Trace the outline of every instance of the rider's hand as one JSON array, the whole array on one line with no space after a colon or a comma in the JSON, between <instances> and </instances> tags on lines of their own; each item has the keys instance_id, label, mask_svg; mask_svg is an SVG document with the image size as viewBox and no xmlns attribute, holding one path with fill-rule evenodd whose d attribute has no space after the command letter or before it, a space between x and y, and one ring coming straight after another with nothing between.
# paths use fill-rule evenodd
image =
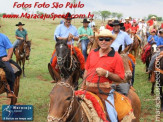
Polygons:
<instances>
[{"instance_id":1,"label":"rider's hand","mask_svg":"<svg viewBox=\"0 0 163 122\"><path fill-rule=\"evenodd\" d=\"M105 76L107 72L108 71L102 68L96 68L96 72L98 76Z\"/></svg>"},{"instance_id":2,"label":"rider's hand","mask_svg":"<svg viewBox=\"0 0 163 122\"><path fill-rule=\"evenodd\" d=\"M3 57L2 60L3 61L5 62L10 60L11 59L7 57Z\"/></svg>"}]
</instances>

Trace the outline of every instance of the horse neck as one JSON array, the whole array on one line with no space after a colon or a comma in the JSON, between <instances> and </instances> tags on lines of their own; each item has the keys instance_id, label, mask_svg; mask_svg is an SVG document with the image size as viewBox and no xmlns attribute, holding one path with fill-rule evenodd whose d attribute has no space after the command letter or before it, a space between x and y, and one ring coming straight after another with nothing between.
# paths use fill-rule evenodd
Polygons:
<instances>
[{"instance_id":1,"label":"horse neck","mask_svg":"<svg viewBox=\"0 0 163 122\"><path fill-rule=\"evenodd\" d=\"M82 108L81 104L77 99L75 96L74 101L72 111L68 119L69 120L71 120L71 122L83 122L84 120L83 121L84 117L84 113L85 114ZM82 112L83 112L83 113L82 114Z\"/></svg>"},{"instance_id":2,"label":"horse neck","mask_svg":"<svg viewBox=\"0 0 163 122\"><path fill-rule=\"evenodd\" d=\"M25 43L24 41L20 44L19 49L22 53L24 51L24 47Z\"/></svg>"}]
</instances>

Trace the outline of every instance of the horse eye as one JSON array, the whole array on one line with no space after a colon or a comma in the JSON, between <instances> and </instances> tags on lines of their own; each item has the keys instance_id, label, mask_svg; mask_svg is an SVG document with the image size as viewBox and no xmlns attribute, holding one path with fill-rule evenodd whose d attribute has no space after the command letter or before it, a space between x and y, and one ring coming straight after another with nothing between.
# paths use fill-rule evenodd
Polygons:
<instances>
[{"instance_id":1,"label":"horse eye","mask_svg":"<svg viewBox=\"0 0 163 122\"><path fill-rule=\"evenodd\" d=\"M69 97L65 100L71 100L72 97Z\"/></svg>"}]
</instances>

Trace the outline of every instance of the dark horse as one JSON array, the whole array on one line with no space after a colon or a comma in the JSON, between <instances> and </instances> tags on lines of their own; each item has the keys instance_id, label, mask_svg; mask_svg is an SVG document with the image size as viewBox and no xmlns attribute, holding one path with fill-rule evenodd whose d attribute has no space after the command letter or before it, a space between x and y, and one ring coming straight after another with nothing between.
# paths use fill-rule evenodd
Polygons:
<instances>
[{"instance_id":1,"label":"dark horse","mask_svg":"<svg viewBox=\"0 0 163 122\"><path fill-rule=\"evenodd\" d=\"M73 47L69 48L67 44L67 41L63 40L58 40L56 37L56 40L57 42L55 46L57 59L57 65L59 69L59 72L54 71L50 63L48 65L49 72L53 79L56 81L60 80L62 78L66 79L71 75L73 74L73 82L74 86L77 86L78 85L78 81L82 71L80 69L80 64L77 57L75 49ZM75 53L73 54L72 55L72 50Z\"/></svg>"},{"instance_id":2,"label":"dark horse","mask_svg":"<svg viewBox=\"0 0 163 122\"><path fill-rule=\"evenodd\" d=\"M1 67L0 70L0 94L7 92L7 90L9 86L7 82L5 73L3 69ZM16 96L17 97L18 97L19 87L20 77L21 73L21 69L19 69L19 71L14 75L16 76L15 79L16 77L14 84L14 93ZM15 105L17 101L17 98L11 98L11 102L10 103L11 105ZM17 70L18 70L12 63L11 66Z\"/></svg>"},{"instance_id":3,"label":"dark horse","mask_svg":"<svg viewBox=\"0 0 163 122\"><path fill-rule=\"evenodd\" d=\"M29 60L30 53L31 49L31 40L29 41L20 41L20 45L19 43L18 47L16 47L14 51L16 58L16 63L20 65L21 68L21 63L23 65L22 68L23 73L23 77L25 77L25 75L24 71L25 67L24 68L25 64L25 60L28 59Z\"/></svg>"},{"instance_id":4,"label":"dark horse","mask_svg":"<svg viewBox=\"0 0 163 122\"><path fill-rule=\"evenodd\" d=\"M155 76L155 81L153 82L152 83L151 95L154 95L154 91L155 83L158 89L159 89L160 95L161 107L161 111L163 111L163 94L162 90L163 82L163 50L158 57L157 55L157 57L155 63L155 67L154 68L155 74L154 72Z\"/></svg>"}]
</instances>

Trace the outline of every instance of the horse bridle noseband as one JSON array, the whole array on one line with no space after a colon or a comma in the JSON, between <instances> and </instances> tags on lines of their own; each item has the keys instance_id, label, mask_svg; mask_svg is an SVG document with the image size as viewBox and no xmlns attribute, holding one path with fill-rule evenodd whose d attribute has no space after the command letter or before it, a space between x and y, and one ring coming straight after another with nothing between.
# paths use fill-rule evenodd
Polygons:
<instances>
[{"instance_id":1,"label":"horse bridle noseband","mask_svg":"<svg viewBox=\"0 0 163 122\"><path fill-rule=\"evenodd\" d=\"M59 118L51 116L48 115L47 120L49 121L47 122L59 121L57 122L63 121L64 117L66 120L69 116L72 110L72 103L73 105L75 95L73 87L69 84L65 82L60 82L55 85L57 85L64 86L71 89L73 93L72 98L70 104L70 106L68 107L66 111L63 115L63 116Z\"/></svg>"}]
</instances>

